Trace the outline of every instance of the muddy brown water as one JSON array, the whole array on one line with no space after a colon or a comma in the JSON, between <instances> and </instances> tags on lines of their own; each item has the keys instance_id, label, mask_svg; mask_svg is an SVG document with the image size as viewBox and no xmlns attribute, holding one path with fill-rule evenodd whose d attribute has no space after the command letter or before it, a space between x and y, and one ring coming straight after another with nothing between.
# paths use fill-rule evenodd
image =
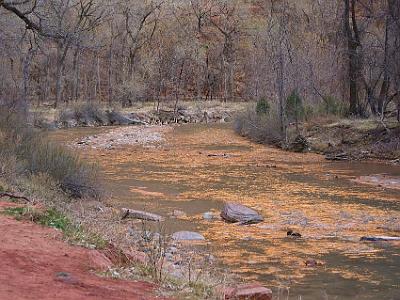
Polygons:
<instances>
[{"instance_id":1,"label":"muddy brown water","mask_svg":"<svg viewBox=\"0 0 400 300\"><path fill-rule=\"evenodd\" d=\"M358 176L381 174L400 177L400 167L383 163L363 162L327 162L320 155L291 153L252 143L236 135L227 125L183 125L166 134L166 142L156 147L128 146L111 150L83 149L82 153L88 160L97 162L101 168L105 187L112 195L112 204L118 207L127 207L151 211L167 217L166 225L169 231L192 230L202 233L210 244L210 249L224 267L237 274L246 281L258 281L273 289L276 299L400 299L400 243L370 243L358 241L363 235L400 235L400 233L379 229L384 225L395 225L400 223L400 191L356 183L352 180ZM209 211L219 212L225 201L240 202L259 211L265 218L264 223L248 226L239 226L219 221L207 221L202 218L203 213ZM108 128L82 128L52 132L50 137L58 142L69 143L84 136L106 132ZM183 219L168 218L168 213L177 208L187 213L188 217ZM294 239L285 237L288 227L300 232L304 238ZM314 268L305 267L306 259L315 259L323 265ZM230 155L211 157L207 154L225 154Z\"/></svg>"}]
</instances>

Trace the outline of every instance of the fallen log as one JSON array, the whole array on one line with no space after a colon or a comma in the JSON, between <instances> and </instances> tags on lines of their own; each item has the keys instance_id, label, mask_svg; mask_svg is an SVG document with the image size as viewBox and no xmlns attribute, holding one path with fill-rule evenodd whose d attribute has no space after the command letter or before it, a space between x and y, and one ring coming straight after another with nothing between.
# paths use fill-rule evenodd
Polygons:
<instances>
[{"instance_id":1,"label":"fallen log","mask_svg":"<svg viewBox=\"0 0 400 300\"><path fill-rule=\"evenodd\" d=\"M364 236L362 237L361 237L360 241L374 241L372 242L379 241L400 241L400 237L384 236Z\"/></svg>"},{"instance_id":2,"label":"fallen log","mask_svg":"<svg viewBox=\"0 0 400 300\"><path fill-rule=\"evenodd\" d=\"M6 192L0 192L0 198L7 197L16 199L20 199L24 200L28 202L33 202L32 200L24 196L22 196Z\"/></svg>"},{"instance_id":3,"label":"fallen log","mask_svg":"<svg viewBox=\"0 0 400 300\"><path fill-rule=\"evenodd\" d=\"M155 214L142 211L129 209L125 208L122 208L122 215L121 219L130 218L139 219L143 220L148 221L160 222L164 220L164 218L162 216Z\"/></svg>"},{"instance_id":4,"label":"fallen log","mask_svg":"<svg viewBox=\"0 0 400 300\"><path fill-rule=\"evenodd\" d=\"M222 154L209 154L206 156L211 157L227 157L228 155L224 153Z\"/></svg>"},{"instance_id":5,"label":"fallen log","mask_svg":"<svg viewBox=\"0 0 400 300\"><path fill-rule=\"evenodd\" d=\"M220 154L216 154L212 153L211 154L207 154L207 157L216 157L229 158L234 156L235 155L224 153Z\"/></svg>"},{"instance_id":6,"label":"fallen log","mask_svg":"<svg viewBox=\"0 0 400 300\"><path fill-rule=\"evenodd\" d=\"M350 158L348 154L343 152L344 153L331 154L327 154L325 157L326 160L337 161L342 161L349 160Z\"/></svg>"}]
</instances>

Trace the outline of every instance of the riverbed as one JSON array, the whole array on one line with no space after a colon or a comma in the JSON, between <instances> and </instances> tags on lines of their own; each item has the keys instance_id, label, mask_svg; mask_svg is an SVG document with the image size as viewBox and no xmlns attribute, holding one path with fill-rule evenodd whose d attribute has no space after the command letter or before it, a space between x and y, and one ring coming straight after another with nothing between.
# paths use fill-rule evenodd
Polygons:
<instances>
[{"instance_id":1,"label":"riverbed","mask_svg":"<svg viewBox=\"0 0 400 300\"><path fill-rule=\"evenodd\" d=\"M380 162L327 162L321 155L292 153L250 142L234 133L229 125L208 125L192 124L173 127L163 133L163 139L154 144L145 145L141 143L106 147L75 147L77 142L86 136L103 134L113 129L107 128L81 128L55 131L49 135L53 140L71 145L80 151L85 158L99 165L105 188L111 195L109 202L115 207L126 207L154 212L166 217L166 227L169 232L184 230L198 231L205 236L211 251L221 266L236 274L246 281L258 281L271 288L278 299L397 299L400 295L400 242L360 243L360 237L368 235L385 235L400 236L400 232L395 230L400 223L400 191L382 186L372 186L354 181L357 177L375 175L400 176L400 167ZM225 202L239 202L252 208L263 214L264 222L248 226L239 226L218 220L204 220L203 213L210 211L218 214ZM287 238L286 232L289 228L302 233L302 239ZM182 218L171 218L170 213L174 210L184 211L187 216ZM304 265L307 259L317 260L318 266L311 267Z\"/></svg>"}]
</instances>

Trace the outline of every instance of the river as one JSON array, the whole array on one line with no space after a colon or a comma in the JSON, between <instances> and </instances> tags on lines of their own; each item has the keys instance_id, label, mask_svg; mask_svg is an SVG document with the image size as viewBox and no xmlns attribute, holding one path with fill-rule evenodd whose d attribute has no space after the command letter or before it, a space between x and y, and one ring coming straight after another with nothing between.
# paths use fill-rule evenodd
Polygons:
<instances>
[{"instance_id":1,"label":"river","mask_svg":"<svg viewBox=\"0 0 400 300\"><path fill-rule=\"evenodd\" d=\"M99 164L106 190L110 191L112 204L116 206L143 209L160 214L167 217L166 226L170 232L181 230L193 230L202 233L210 243L210 250L222 265L248 282L256 280L271 288L278 299L400 299L400 243L376 243L360 242L360 237L367 235L397 235L380 227L400 223L400 191L354 183L353 179L361 175L382 174L400 176L400 167L383 163L367 162L327 162L321 155L292 153L252 143L236 135L228 125L183 125L166 132L166 142L154 147L132 146L118 147L114 149L82 149L84 157ZM227 224L220 220L208 221L203 219L202 214L208 211L219 212L225 201L238 202L256 209L266 218L263 223L247 226ZM69 143L87 135L107 132L108 128L82 128L56 131L49 135L58 142ZM168 218L168 213L176 209L184 211L188 217L181 219ZM302 233L302 239L287 238L286 233L288 227ZM304 266L307 259L316 259L322 265L312 268Z\"/></svg>"}]
</instances>

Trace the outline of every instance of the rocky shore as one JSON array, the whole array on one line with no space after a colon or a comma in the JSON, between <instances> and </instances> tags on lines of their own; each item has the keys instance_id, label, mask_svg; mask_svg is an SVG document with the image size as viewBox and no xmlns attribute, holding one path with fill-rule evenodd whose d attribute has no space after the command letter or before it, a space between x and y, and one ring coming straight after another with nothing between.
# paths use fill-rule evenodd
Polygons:
<instances>
[{"instance_id":1,"label":"rocky shore","mask_svg":"<svg viewBox=\"0 0 400 300\"><path fill-rule=\"evenodd\" d=\"M380 120L372 119L339 119L341 120L329 121L329 120L310 122L304 125L304 142L300 144L306 147L301 147L301 150L309 150L317 153L324 154L327 160L339 161L356 160L364 160L373 159L390 161L394 164L400 164L400 123L393 119L386 120L384 125ZM297 150L295 146L293 150Z\"/></svg>"},{"instance_id":2,"label":"rocky shore","mask_svg":"<svg viewBox=\"0 0 400 300\"><path fill-rule=\"evenodd\" d=\"M33 122L36 127L41 128L64 128L83 127L106 126L129 125L162 125L173 124L196 123L221 123L230 122L240 105L238 104L231 107L218 104L210 106L197 106L191 103L184 106L180 106L176 109L169 107L157 110L152 107L138 108L112 109L99 107L89 104L83 104L78 106L66 108L59 111L54 112L52 116L40 113L35 114Z\"/></svg>"},{"instance_id":3,"label":"rocky shore","mask_svg":"<svg viewBox=\"0 0 400 300\"><path fill-rule=\"evenodd\" d=\"M109 150L119 146L134 145L140 145L144 147L155 147L161 144L165 141L164 134L172 130L172 127L168 126L157 126L147 125L145 126L128 126L115 128L105 133L88 136L75 142L74 145L81 148L87 147L103 149L107 149Z\"/></svg>"}]
</instances>

